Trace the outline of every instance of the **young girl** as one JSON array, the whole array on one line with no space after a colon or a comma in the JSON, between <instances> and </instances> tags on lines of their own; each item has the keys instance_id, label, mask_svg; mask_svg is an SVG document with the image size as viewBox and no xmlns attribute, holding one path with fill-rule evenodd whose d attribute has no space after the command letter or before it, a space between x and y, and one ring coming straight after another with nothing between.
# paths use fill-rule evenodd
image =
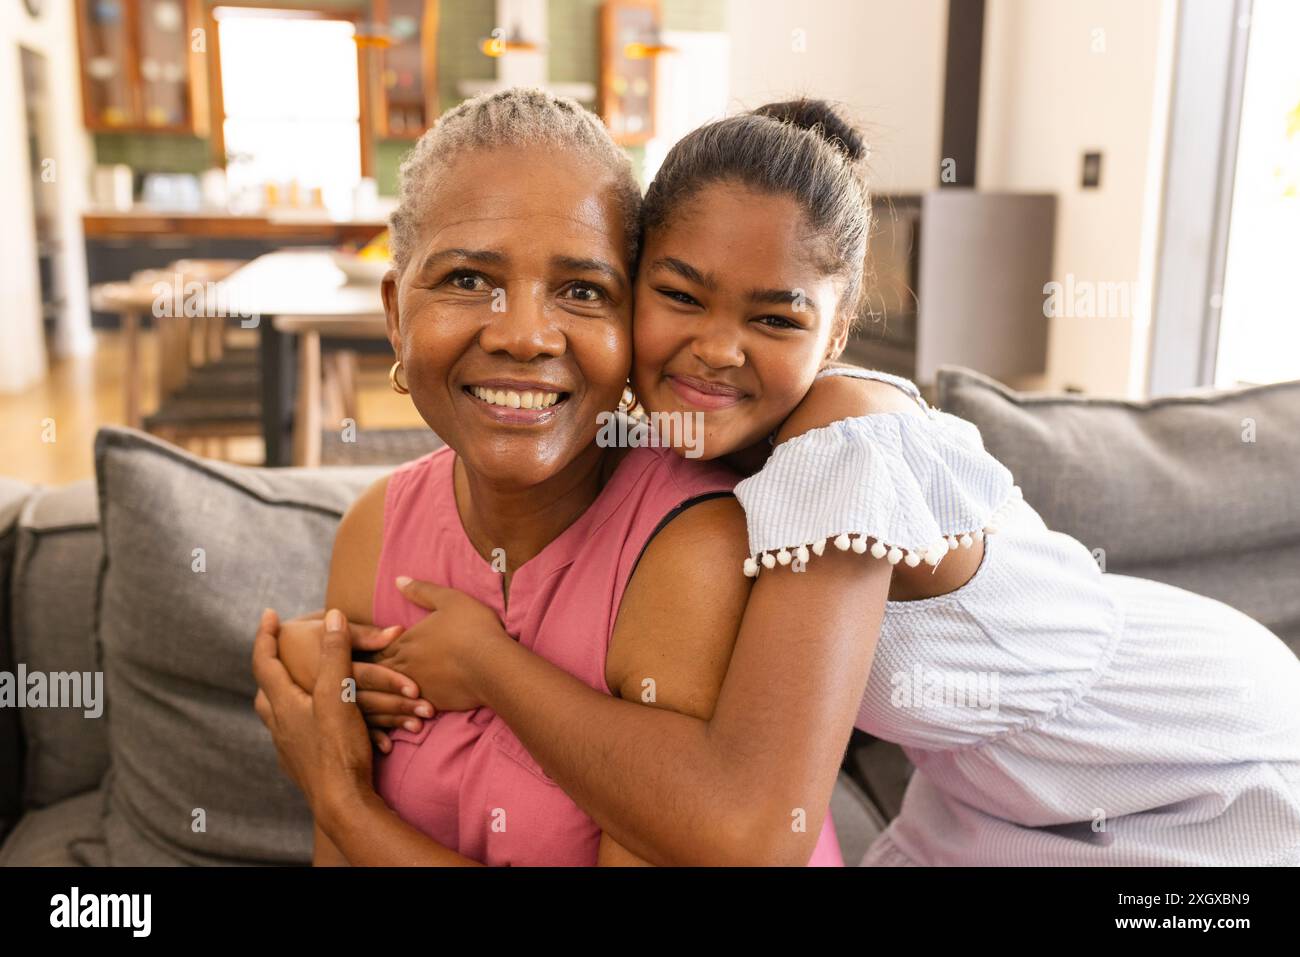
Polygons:
<instances>
[{"instance_id":1,"label":"young girl","mask_svg":"<svg viewBox=\"0 0 1300 957\"><path fill-rule=\"evenodd\" d=\"M747 517L750 553L742 568L716 568L712 573L756 578L718 702L706 721L599 694L512 641L490 610L458 592L398 578L404 596L433 612L379 653L376 659L409 676L440 710L487 706L506 721L546 773L623 846L656 863L801 862L811 851L851 725L901 745L916 767L901 812L868 852L864 864L998 865L1300 864L1300 663L1270 631L1226 605L1170 586L1102 572L1081 543L1047 528L970 424L928 406L909 380L836 364L858 307L869 224L868 196L856 168L864 150L860 137L825 104L806 101L772 106L704 126L674 146L646 197L634 323L636 397L648 411L701 417L704 458L722 458L749 476L735 488ZM655 694L653 672L641 684Z\"/></svg>"}]
</instances>

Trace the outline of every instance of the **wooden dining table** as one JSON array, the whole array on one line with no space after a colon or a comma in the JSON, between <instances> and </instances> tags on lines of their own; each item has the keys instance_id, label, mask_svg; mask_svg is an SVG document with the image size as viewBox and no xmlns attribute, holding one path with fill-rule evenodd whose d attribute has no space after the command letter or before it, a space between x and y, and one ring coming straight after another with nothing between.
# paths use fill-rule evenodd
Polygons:
<instances>
[{"instance_id":1,"label":"wooden dining table","mask_svg":"<svg viewBox=\"0 0 1300 957\"><path fill-rule=\"evenodd\" d=\"M321 431L320 396L322 340L375 340L387 337L379 282L350 282L335 264L331 250L308 248L276 251L258 257L222 280L217 300L232 312L230 320L259 331L263 432L266 466L319 465Z\"/></svg>"}]
</instances>

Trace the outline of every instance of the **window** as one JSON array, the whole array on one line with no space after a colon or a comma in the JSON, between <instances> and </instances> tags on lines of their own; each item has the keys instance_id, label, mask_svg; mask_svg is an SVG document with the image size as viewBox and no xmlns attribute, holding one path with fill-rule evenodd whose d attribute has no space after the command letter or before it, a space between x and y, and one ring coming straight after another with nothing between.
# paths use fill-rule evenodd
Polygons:
<instances>
[{"instance_id":1,"label":"window","mask_svg":"<svg viewBox=\"0 0 1300 957\"><path fill-rule=\"evenodd\" d=\"M1300 59L1296 55L1296 38L1300 36L1300 6L1291 0L1254 0L1240 129L1238 138L1215 384L1223 386L1241 382L1258 383L1300 378L1300 305L1294 293L1295 270L1300 259Z\"/></svg>"},{"instance_id":2,"label":"window","mask_svg":"<svg viewBox=\"0 0 1300 957\"><path fill-rule=\"evenodd\" d=\"M217 19L228 183L232 194L262 194L267 183L275 184L283 202L292 183L297 183L300 205L310 205L313 190L319 188L324 205L332 209L347 208L361 173L361 125L359 76L354 24L350 21L295 16L292 12L218 7L213 13Z\"/></svg>"}]
</instances>

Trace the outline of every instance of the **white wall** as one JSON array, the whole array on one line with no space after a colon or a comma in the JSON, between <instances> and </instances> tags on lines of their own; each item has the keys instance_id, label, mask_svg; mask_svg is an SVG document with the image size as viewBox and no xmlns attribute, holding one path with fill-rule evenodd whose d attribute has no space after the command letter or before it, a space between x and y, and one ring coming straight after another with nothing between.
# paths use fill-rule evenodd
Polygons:
<instances>
[{"instance_id":1,"label":"white wall","mask_svg":"<svg viewBox=\"0 0 1300 957\"><path fill-rule=\"evenodd\" d=\"M870 163L873 189L882 192L920 192L938 185L947 13L947 0L727 0L728 32L731 38L730 100L733 109L752 109L764 103L805 94L837 101L867 130L872 152Z\"/></svg>"},{"instance_id":2,"label":"white wall","mask_svg":"<svg viewBox=\"0 0 1300 957\"><path fill-rule=\"evenodd\" d=\"M1021 383L1055 389L1073 385L1093 394L1136 395L1144 388L1149 305L1141 294L1150 288L1159 206L1176 0L987 0L977 183L980 189L1057 193L1059 206L1053 278L1100 283L1137 283L1134 308L1112 318L1052 318L1047 373L1040 381ZM731 38L731 109L751 108L770 100L805 94L841 101L870 132L873 187L882 192L917 192L937 187L940 163L947 0L728 0L728 32ZM1101 188L1086 191L1080 187L1082 155L1092 150L1104 153ZM807 49L798 53L796 30L801 30Z\"/></svg>"},{"instance_id":3,"label":"white wall","mask_svg":"<svg viewBox=\"0 0 1300 957\"><path fill-rule=\"evenodd\" d=\"M4 308L0 310L0 392L18 392L45 378L46 363L34 229L20 51L21 45L46 56L46 82L53 114L49 119L54 145L54 181L43 186L57 191L57 229L63 246L62 269L56 279L66 303L66 321L57 331L56 351L66 354L88 351L94 347L89 322L83 236L80 219L86 192L84 172L88 167L88 139L82 127L73 3L63 0L45 3L43 16L33 21L21 2L0 3L0 177L5 219L0 233L0 293Z\"/></svg>"},{"instance_id":4,"label":"white wall","mask_svg":"<svg viewBox=\"0 0 1300 957\"><path fill-rule=\"evenodd\" d=\"M1135 282L1143 293L1126 316L1051 319L1047 388L1077 386L1090 393L1136 396L1144 389L1150 282L1161 186L1176 0L1088 0L1087 4L1054 0L991 0L987 3L977 184L981 190L1052 191L1059 196L1053 279L1104 283ZM1082 154L1095 150L1104 154L1100 189L1081 189Z\"/></svg>"}]
</instances>

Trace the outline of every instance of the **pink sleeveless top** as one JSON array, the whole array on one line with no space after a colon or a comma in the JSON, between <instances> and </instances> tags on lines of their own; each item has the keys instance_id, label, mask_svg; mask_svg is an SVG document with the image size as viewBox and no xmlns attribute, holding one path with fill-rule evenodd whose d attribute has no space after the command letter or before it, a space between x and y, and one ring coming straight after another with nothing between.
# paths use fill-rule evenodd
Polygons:
<instances>
[{"instance_id":1,"label":"pink sleeveless top","mask_svg":"<svg viewBox=\"0 0 1300 957\"><path fill-rule=\"evenodd\" d=\"M606 656L624 589L644 548L661 525L679 507L698 498L730 493L737 478L720 466L687 462L667 449L635 448L627 453L588 510L512 577L508 606L503 600L501 575L472 546L463 528L455 502L453 475L454 451L445 447L396 469L387 486L382 547L373 597L373 624L413 626L428 614L398 593L393 580L400 574L459 589L496 611L508 633L525 647L607 695ZM390 733L394 749L387 755L375 754L375 789L398 816L449 849L488 865L595 865L600 835L598 827L542 769L502 719L487 707L472 711L439 713L416 734L399 728ZM828 814L812 864L843 865Z\"/></svg>"}]
</instances>

